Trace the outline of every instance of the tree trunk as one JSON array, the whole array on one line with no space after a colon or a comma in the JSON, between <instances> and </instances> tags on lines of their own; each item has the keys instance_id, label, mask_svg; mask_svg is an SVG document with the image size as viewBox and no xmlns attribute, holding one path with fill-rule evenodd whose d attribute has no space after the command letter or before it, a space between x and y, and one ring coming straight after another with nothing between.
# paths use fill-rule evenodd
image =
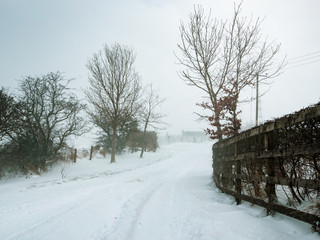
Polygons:
<instances>
[{"instance_id":1,"label":"tree trunk","mask_svg":"<svg viewBox=\"0 0 320 240\"><path fill-rule=\"evenodd\" d=\"M239 94L236 94L233 105L234 105L234 110L233 108L234 114L233 119L234 135L238 134L241 126L239 122L241 120L238 117L237 107L239 103ZM239 93L239 90L238 91Z\"/></svg>"},{"instance_id":2,"label":"tree trunk","mask_svg":"<svg viewBox=\"0 0 320 240\"><path fill-rule=\"evenodd\" d=\"M145 150L145 141L147 126L148 124L148 120L147 120L144 127L143 137L142 142L142 146L140 156L140 158L143 158L143 154Z\"/></svg>"},{"instance_id":3,"label":"tree trunk","mask_svg":"<svg viewBox=\"0 0 320 240\"><path fill-rule=\"evenodd\" d=\"M215 127L217 128L216 133L216 137L219 141L222 140L222 131L220 122L220 118L221 110L219 109L217 97L216 95L210 95L211 102L213 107L214 115Z\"/></svg>"},{"instance_id":4,"label":"tree trunk","mask_svg":"<svg viewBox=\"0 0 320 240\"><path fill-rule=\"evenodd\" d=\"M116 128L113 129L112 141L112 145L111 158L111 163L112 163L116 162L115 157L116 150L117 140Z\"/></svg>"},{"instance_id":5,"label":"tree trunk","mask_svg":"<svg viewBox=\"0 0 320 240\"><path fill-rule=\"evenodd\" d=\"M237 109L238 101L238 97L236 97L232 107L232 112L233 110L232 115L233 115L232 118L233 131L233 135L234 135L238 134L240 129L239 127L238 120L239 120L238 117Z\"/></svg>"},{"instance_id":6,"label":"tree trunk","mask_svg":"<svg viewBox=\"0 0 320 240\"><path fill-rule=\"evenodd\" d=\"M217 134L216 132L217 138L218 140L222 140L222 131L220 121L220 112L216 110L215 113L215 122L217 130Z\"/></svg>"},{"instance_id":7,"label":"tree trunk","mask_svg":"<svg viewBox=\"0 0 320 240\"><path fill-rule=\"evenodd\" d=\"M93 150L93 146L91 146L90 151L90 155L89 160L92 160Z\"/></svg>"}]
</instances>

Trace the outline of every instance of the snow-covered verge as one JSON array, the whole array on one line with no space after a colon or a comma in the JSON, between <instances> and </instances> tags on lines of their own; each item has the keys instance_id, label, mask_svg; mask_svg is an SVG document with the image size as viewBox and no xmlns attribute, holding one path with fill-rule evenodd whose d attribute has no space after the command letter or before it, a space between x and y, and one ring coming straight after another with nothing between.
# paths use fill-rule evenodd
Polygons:
<instances>
[{"instance_id":1,"label":"snow-covered verge","mask_svg":"<svg viewBox=\"0 0 320 240\"><path fill-rule=\"evenodd\" d=\"M145 158L140 160L138 154L126 154L118 157L116 164L109 164L109 159L95 158L91 161L84 159L80 159L74 164L56 166L53 170L38 177L5 179L0 181L0 240L47 240L51 239L68 240L73 239L82 240L126 240L135 239L139 240L160 239L167 240L210 239L279 239L304 240L319 239L319 234L311 232L309 225L284 216L279 214L274 217L266 217L263 209L246 203L236 206L232 197L220 193L215 187L211 178L212 173L211 164L211 143L177 143L160 148L157 153L146 153Z\"/></svg>"}]
</instances>

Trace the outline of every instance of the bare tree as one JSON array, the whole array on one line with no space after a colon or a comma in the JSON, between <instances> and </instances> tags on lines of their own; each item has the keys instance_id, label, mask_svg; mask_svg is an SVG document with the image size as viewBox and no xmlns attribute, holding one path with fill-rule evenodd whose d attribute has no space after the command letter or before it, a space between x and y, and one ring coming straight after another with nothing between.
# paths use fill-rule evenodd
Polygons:
<instances>
[{"instance_id":1,"label":"bare tree","mask_svg":"<svg viewBox=\"0 0 320 240\"><path fill-rule=\"evenodd\" d=\"M86 107L80 103L76 96L69 91L68 85L71 80L65 80L59 72L57 73L52 73L39 77L27 77L22 80L20 85L19 110L19 115L16 121L14 130L8 134L12 140L11 144L11 148L18 159L24 171L33 170L37 172L39 168L44 170L48 162L56 159L57 155L63 148L67 147L67 139L71 136L80 136L85 130L85 122L80 113Z\"/></svg>"},{"instance_id":2,"label":"bare tree","mask_svg":"<svg viewBox=\"0 0 320 240\"><path fill-rule=\"evenodd\" d=\"M143 130L142 141L142 145L141 149L140 158L142 158L145 150L146 144L146 139L147 127L151 127L155 129L159 129L159 124L164 124L162 120L162 118L165 116L159 112L157 112L157 109L161 103L163 103L165 99L161 99L159 96L158 92L153 89L152 84L147 87L149 88L146 92L146 98L144 103L140 109L140 113L141 121L144 125Z\"/></svg>"},{"instance_id":3,"label":"bare tree","mask_svg":"<svg viewBox=\"0 0 320 240\"><path fill-rule=\"evenodd\" d=\"M89 81L90 85L89 89L85 92L88 100L91 104L91 108L88 112L90 113L93 123L100 128L103 132L111 137L112 141L111 158L111 162L115 162L115 156L118 137L121 132L121 127L126 126L134 121L137 113L141 87L140 78L134 67L135 55L132 50L117 43L110 46L105 45L102 51L93 55L87 65L90 72Z\"/></svg>"},{"instance_id":4,"label":"bare tree","mask_svg":"<svg viewBox=\"0 0 320 240\"><path fill-rule=\"evenodd\" d=\"M227 20L221 21L211 18L211 10L208 16L206 16L201 6L195 7L194 12L190 14L189 21L187 25L181 22L180 29L181 44L177 44L182 56L177 58L179 63L185 68L180 73L181 78L189 85L197 87L206 93L208 101L198 105L213 112L211 116L199 115L209 121L214 130L209 131L212 138L221 139L223 135L233 132L238 132L241 122L237 121L239 112L237 109L239 103L240 93L247 87L254 86L254 81L256 77L264 73L268 73L268 79L278 76L284 66L284 60L279 64L275 64L274 59L280 49L280 44L268 43L267 39L263 39L260 32L262 20L244 17L240 17L241 9L241 3L234 7L234 15L231 23ZM227 120L232 120L233 130L221 122L225 119L226 114L232 114ZM260 81L267 80L261 77Z\"/></svg>"}]
</instances>

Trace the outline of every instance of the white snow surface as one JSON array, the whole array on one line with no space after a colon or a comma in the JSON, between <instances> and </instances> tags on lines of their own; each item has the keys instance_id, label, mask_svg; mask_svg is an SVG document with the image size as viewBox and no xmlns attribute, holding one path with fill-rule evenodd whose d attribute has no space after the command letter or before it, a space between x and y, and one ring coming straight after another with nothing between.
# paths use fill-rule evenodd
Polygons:
<instances>
[{"instance_id":1,"label":"white snow surface","mask_svg":"<svg viewBox=\"0 0 320 240\"><path fill-rule=\"evenodd\" d=\"M319 239L319 234L311 232L310 225L279 214L274 217L267 216L262 208L245 203L237 206L232 197L221 193L215 186L211 178L212 173L211 162L211 143L176 143L161 148L155 153L146 153L144 158L140 159L138 153L118 156L116 163L110 164L109 159L95 158L91 161L87 159L79 159L76 163L67 165L62 164L38 177L1 179L0 184L0 240L7 240L116 240L203 240L244 239L265 240L278 239L303 240Z\"/></svg>"}]
</instances>

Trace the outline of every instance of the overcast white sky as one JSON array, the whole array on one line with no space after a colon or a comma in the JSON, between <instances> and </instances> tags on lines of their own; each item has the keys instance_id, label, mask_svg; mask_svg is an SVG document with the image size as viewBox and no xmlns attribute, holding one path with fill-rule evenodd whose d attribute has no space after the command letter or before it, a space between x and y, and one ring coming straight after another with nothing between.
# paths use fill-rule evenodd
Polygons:
<instances>
[{"instance_id":1,"label":"overcast white sky","mask_svg":"<svg viewBox=\"0 0 320 240\"><path fill-rule=\"evenodd\" d=\"M53 71L63 72L66 78L76 78L72 85L80 91L87 86L88 71L85 66L89 58L106 44L117 42L131 47L137 52L136 68L145 83L153 83L160 91L160 95L167 99L161 109L167 116L165 120L171 125L166 129L170 133L179 133L183 130L201 130L206 124L197 122L193 112L197 111L196 102L201 102L202 93L197 90L184 84L177 74L178 67L175 63L174 51L178 53L179 33L178 29L180 20L187 21L188 14L192 11L194 4L202 4L206 10L212 8L212 16L222 19L231 18L233 10L233 0L204 0L200 1L182 0L52 0L0 0L0 85L14 90L18 85L18 80L25 76L41 75ZM243 0L243 15L253 15L253 17L265 17L261 32L270 39L282 44L281 55L287 54L289 64L284 73L275 79L268 93L261 100L261 118L266 120L286 114L320 101L320 0ZM243 122L254 121L255 111L254 104L247 104L243 109ZM302 58L296 58L307 54L312 54Z\"/></svg>"}]
</instances>

